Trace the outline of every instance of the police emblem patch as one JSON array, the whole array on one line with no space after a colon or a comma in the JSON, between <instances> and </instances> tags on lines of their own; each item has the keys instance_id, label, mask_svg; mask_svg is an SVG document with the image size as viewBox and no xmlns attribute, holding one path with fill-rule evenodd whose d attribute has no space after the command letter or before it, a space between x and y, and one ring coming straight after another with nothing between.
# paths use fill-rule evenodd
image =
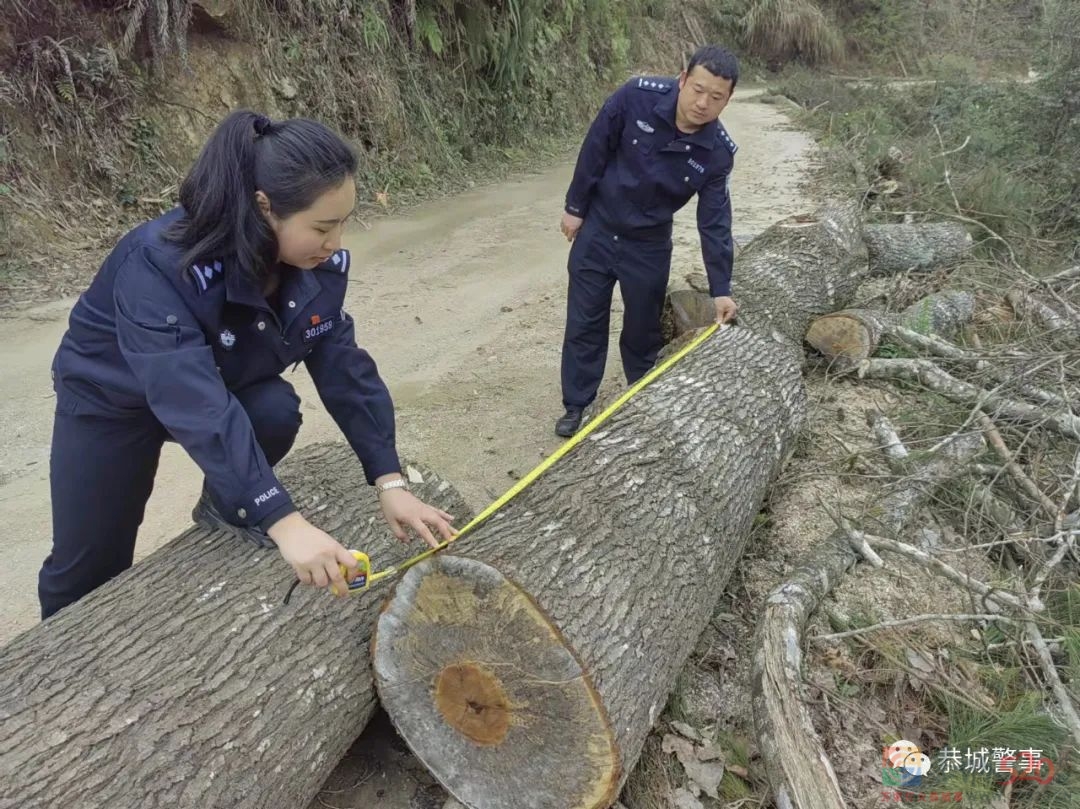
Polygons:
<instances>
[{"instance_id":1,"label":"police emblem patch","mask_svg":"<svg viewBox=\"0 0 1080 809\"><path fill-rule=\"evenodd\" d=\"M228 329L226 329L221 332L219 337L221 345L226 349L230 349L236 344L236 336Z\"/></svg>"},{"instance_id":2,"label":"police emblem patch","mask_svg":"<svg viewBox=\"0 0 1080 809\"><path fill-rule=\"evenodd\" d=\"M636 124L638 128L645 132L650 134L655 131L651 125L646 122L641 120L637 120Z\"/></svg>"}]
</instances>

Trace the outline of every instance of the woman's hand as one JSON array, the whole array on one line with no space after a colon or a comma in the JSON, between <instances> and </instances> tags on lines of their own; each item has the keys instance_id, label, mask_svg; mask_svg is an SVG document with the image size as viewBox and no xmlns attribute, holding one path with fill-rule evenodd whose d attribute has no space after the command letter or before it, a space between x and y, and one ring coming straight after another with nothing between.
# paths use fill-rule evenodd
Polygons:
<instances>
[{"instance_id":1,"label":"woman's hand","mask_svg":"<svg viewBox=\"0 0 1080 809\"><path fill-rule=\"evenodd\" d=\"M440 544L431 531L435 528L445 541L452 540L456 533L451 525L453 517L449 514L426 504L405 489L397 488L384 491L379 495L380 504L385 518L395 536L401 541L408 541L407 529L411 529L431 547L435 547Z\"/></svg>"},{"instance_id":2,"label":"woman's hand","mask_svg":"<svg viewBox=\"0 0 1080 809\"><path fill-rule=\"evenodd\" d=\"M348 592L347 583L352 581L359 572L357 562L351 553L329 535L309 522L296 511L273 523L268 532L285 561L289 563L302 583L321 588L329 586L336 595L343 596ZM339 565L346 567L347 573L343 578Z\"/></svg>"}]
</instances>

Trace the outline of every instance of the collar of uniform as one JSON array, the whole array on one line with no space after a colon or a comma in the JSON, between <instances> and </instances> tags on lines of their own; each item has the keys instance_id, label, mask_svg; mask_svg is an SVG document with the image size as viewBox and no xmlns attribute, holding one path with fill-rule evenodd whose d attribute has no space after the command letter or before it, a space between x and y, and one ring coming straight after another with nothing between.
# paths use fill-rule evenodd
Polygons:
<instances>
[{"instance_id":1,"label":"collar of uniform","mask_svg":"<svg viewBox=\"0 0 1080 809\"><path fill-rule=\"evenodd\" d=\"M654 107L654 112L658 114L662 120L670 126L673 132L677 133L676 118L676 109L679 93L677 80L672 80L677 92L665 95ZM693 133L684 136L681 140L709 150L713 149L716 140L718 125L717 121L712 121Z\"/></svg>"},{"instance_id":2,"label":"collar of uniform","mask_svg":"<svg viewBox=\"0 0 1080 809\"><path fill-rule=\"evenodd\" d=\"M676 132L676 106L678 95L678 86L677 81L673 80L672 84L675 90L675 93L668 92L660 98L652 110L669 126Z\"/></svg>"},{"instance_id":3,"label":"collar of uniform","mask_svg":"<svg viewBox=\"0 0 1080 809\"><path fill-rule=\"evenodd\" d=\"M226 299L229 303L245 305L257 309L269 309L268 304L256 279L252 278L238 266L234 264L225 273Z\"/></svg>"},{"instance_id":4,"label":"collar of uniform","mask_svg":"<svg viewBox=\"0 0 1080 809\"><path fill-rule=\"evenodd\" d=\"M289 267L285 275L280 293L281 320L285 328L317 297L322 290L322 286L314 271L308 270L301 270Z\"/></svg>"},{"instance_id":5,"label":"collar of uniform","mask_svg":"<svg viewBox=\"0 0 1080 809\"><path fill-rule=\"evenodd\" d=\"M286 267L279 296L283 306L283 313L282 321L287 324L299 312L318 296L322 289L322 285L312 272ZM269 310L269 305L259 283L237 268L232 272L226 272L226 298L230 303L245 305L256 309Z\"/></svg>"}]
</instances>

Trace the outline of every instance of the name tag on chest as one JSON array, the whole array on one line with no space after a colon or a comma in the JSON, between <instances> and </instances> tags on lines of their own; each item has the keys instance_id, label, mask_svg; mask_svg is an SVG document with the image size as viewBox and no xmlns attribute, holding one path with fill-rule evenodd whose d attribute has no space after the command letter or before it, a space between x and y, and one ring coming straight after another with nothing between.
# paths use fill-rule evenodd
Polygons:
<instances>
[{"instance_id":1,"label":"name tag on chest","mask_svg":"<svg viewBox=\"0 0 1080 809\"><path fill-rule=\"evenodd\" d=\"M304 329L302 337L303 343L307 344L329 333L334 329L335 323L334 318L328 318L314 322Z\"/></svg>"}]
</instances>

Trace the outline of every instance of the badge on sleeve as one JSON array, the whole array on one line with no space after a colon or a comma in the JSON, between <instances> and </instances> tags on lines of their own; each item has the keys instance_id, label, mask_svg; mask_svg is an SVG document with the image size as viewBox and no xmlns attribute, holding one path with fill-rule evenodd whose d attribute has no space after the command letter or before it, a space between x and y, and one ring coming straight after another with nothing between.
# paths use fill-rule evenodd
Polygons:
<instances>
[{"instance_id":1,"label":"badge on sleeve","mask_svg":"<svg viewBox=\"0 0 1080 809\"><path fill-rule=\"evenodd\" d=\"M308 327L304 329L302 337L303 343L307 344L333 330L335 322L333 317L323 318L318 315L312 315Z\"/></svg>"}]
</instances>

